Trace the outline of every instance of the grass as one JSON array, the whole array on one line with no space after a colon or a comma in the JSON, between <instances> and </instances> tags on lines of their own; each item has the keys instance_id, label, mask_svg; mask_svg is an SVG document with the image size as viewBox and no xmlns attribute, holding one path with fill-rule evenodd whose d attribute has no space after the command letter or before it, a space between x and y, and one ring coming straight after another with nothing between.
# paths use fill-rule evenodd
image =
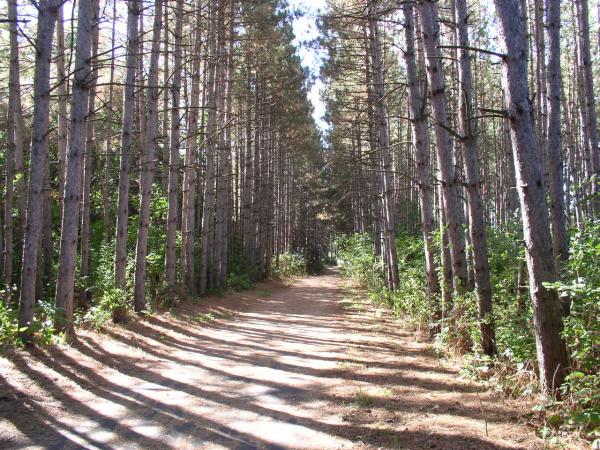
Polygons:
<instances>
[{"instance_id":1,"label":"grass","mask_svg":"<svg viewBox=\"0 0 600 450\"><path fill-rule=\"evenodd\" d=\"M266 290L257 290L256 293L257 296L260 297L269 297L272 295L272 291Z\"/></svg>"},{"instance_id":2,"label":"grass","mask_svg":"<svg viewBox=\"0 0 600 450\"><path fill-rule=\"evenodd\" d=\"M355 394L355 396L354 403L358 406L362 408L370 408L374 406L375 402L375 398L367 394L361 390Z\"/></svg>"},{"instance_id":3,"label":"grass","mask_svg":"<svg viewBox=\"0 0 600 450\"><path fill-rule=\"evenodd\" d=\"M340 369L348 370L351 369L361 369L365 367L365 365L364 364L347 361L342 361L344 362L338 362Z\"/></svg>"},{"instance_id":4,"label":"grass","mask_svg":"<svg viewBox=\"0 0 600 450\"><path fill-rule=\"evenodd\" d=\"M216 318L213 313L200 313L191 317L191 320L195 322L204 323L210 322L214 320Z\"/></svg>"}]
</instances>

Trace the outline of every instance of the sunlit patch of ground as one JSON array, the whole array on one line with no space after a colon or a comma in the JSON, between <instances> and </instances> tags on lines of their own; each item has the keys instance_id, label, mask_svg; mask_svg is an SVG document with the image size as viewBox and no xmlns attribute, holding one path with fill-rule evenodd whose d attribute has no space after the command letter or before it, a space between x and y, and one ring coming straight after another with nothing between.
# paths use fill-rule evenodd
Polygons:
<instances>
[{"instance_id":1,"label":"sunlit patch of ground","mask_svg":"<svg viewBox=\"0 0 600 450\"><path fill-rule=\"evenodd\" d=\"M477 385L458 378L458 367L440 361L425 340L402 328L382 307L373 307L355 290L348 304L343 304L338 273L330 270L325 276L305 278L286 288L282 283L263 283L254 290L183 304L172 310L119 326L109 326L100 334L80 329L78 340L70 346L10 352L0 359L0 447L185 449L190 448L259 448L336 449L340 448L477 449L544 448L544 443L535 436L532 420L522 405L508 403Z\"/></svg>"}]
</instances>

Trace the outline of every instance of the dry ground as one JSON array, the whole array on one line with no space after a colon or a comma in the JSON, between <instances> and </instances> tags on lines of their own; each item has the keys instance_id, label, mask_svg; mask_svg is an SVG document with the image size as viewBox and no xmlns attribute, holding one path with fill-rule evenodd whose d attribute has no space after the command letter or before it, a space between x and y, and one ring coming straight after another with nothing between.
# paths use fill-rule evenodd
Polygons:
<instances>
[{"instance_id":1,"label":"dry ground","mask_svg":"<svg viewBox=\"0 0 600 450\"><path fill-rule=\"evenodd\" d=\"M526 411L459 377L457 365L440 361L427 343L404 329L381 308L342 302L340 275L331 269L324 276L304 278L289 287L274 283L263 284L255 290L182 306L171 313L163 313L121 326L109 326L102 334L81 330L74 345L12 352L0 358L0 448L131 448L182 449L186 448L345 449L397 448L408 449L544 449L543 442L536 437Z\"/></svg>"}]
</instances>

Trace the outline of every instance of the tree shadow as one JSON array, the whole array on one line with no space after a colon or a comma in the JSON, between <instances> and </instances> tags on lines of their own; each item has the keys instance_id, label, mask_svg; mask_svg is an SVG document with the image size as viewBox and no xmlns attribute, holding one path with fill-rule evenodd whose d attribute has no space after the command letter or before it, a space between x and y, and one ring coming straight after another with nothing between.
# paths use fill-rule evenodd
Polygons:
<instances>
[{"instance_id":1,"label":"tree shadow","mask_svg":"<svg viewBox=\"0 0 600 450\"><path fill-rule=\"evenodd\" d=\"M425 349L406 346L410 334L397 329L379 338L373 330L378 321L389 327L397 324L371 315L358 319L342 311L336 299L340 289L311 287L302 284L267 298L256 298L237 320L220 320L199 325L176 314L171 318L150 316L121 327L108 327L102 335L85 333L67 349L53 348L14 352L9 358L18 374L34 382L41 393L61 406L54 408L39 403L23 389L19 389L8 411L0 401L0 412L31 444L51 448L88 447L111 448L135 445L144 448L167 448L215 446L249 449L303 448L304 442L281 446L265 427L295 427L301 437L307 434L343 439L354 443L386 448L503 449L513 448L478 436L405 428L393 422L376 427L334 415L355 402L356 390L365 386L376 389L392 385L401 386L409 393L460 394L459 399L482 391L479 387L454 380L457 372L435 364L435 355ZM433 402L424 403L423 398L408 395L401 398L371 397L371 407L407 416L429 411ZM442 398L434 401L448 416L481 421L481 410L476 406ZM511 411L496 405L487 418L490 423L503 423ZM1 379L0 388L15 390L14 384ZM300 302L307 302L316 313L312 316ZM240 428L239 421L252 424L252 429ZM295 303L287 300L285 295L295 295ZM341 392L335 391L340 385L347 388ZM359 355L343 353L355 350Z\"/></svg>"}]
</instances>

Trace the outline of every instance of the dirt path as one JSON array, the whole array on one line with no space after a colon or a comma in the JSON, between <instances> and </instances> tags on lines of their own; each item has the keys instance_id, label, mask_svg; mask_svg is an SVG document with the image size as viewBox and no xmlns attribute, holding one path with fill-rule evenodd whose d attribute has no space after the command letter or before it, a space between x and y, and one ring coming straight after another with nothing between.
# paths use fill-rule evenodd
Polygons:
<instances>
[{"instance_id":1,"label":"dirt path","mask_svg":"<svg viewBox=\"0 0 600 450\"><path fill-rule=\"evenodd\" d=\"M166 313L118 327L111 327L103 334L83 331L75 346L14 352L0 359L0 447L87 448L199 448L274 449L289 448L334 449L341 448L478 449L544 448L531 428L521 423L518 410L458 377L456 367L440 363L427 344L401 328L380 309L358 305L341 304L340 277L332 270L322 276L302 279L289 288L269 283L250 293L228 295L207 305L185 305L172 314ZM484 415L489 429L486 438Z\"/></svg>"}]
</instances>

